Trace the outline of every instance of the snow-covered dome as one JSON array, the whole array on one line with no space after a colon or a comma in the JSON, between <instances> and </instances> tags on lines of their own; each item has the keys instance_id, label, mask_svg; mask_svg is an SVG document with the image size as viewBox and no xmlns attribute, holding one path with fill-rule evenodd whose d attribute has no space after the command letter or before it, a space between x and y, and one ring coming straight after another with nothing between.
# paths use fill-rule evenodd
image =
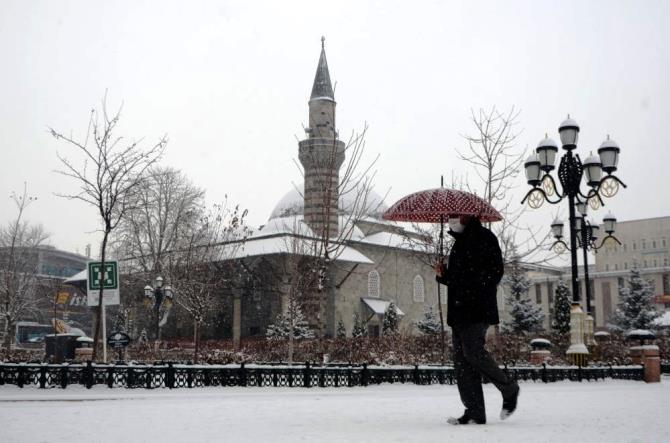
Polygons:
<instances>
[{"instance_id":1,"label":"snow-covered dome","mask_svg":"<svg viewBox=\"0 0 670 443\"><path fill-rule=\"evenodd\" d=\"M381 219L382 213L388 209L381 196L371 189L364 200L357 201L357 193L352 191L340 196L339 206L340 210L343 214L351 214L358 211L355 208L364 205L364 211L366 216L377 219ZM287 193L282 198L275 207L270 216L270 220L280 218L304 214L304 201L303 192L304 186L302 183L295 186Z\"/></svg>"}]
</instances>

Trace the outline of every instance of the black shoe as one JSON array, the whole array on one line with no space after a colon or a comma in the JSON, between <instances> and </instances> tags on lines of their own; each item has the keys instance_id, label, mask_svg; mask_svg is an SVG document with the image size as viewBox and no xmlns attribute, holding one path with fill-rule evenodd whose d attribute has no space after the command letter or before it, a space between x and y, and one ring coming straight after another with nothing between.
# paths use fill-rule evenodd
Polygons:
<instances>
[{"instance_id":1,"label":"black shoe","mask_svg":"<svg viewBox=\"0 0 670 443\"><path fill-rule=\"evenodd\" d=\"M479 424L486 424L486 419L476 419L472 417L466 412L461 418L450 417L447 420L447 422L452 425L456 425Z\"/></svg>"},{"instance_id":2,"label":"black shoe","mask_svg":"<svg viewBox=\"0 0 670 443\"><path fill-rule=\"evenodd\" d=\"M515 411L517 407L517 403L520 391L520 388L517 386L515 393L507 399L503 399L502 409L500 415L500 420L504 420L510 417Z\"/></svg>"}]
</instances>

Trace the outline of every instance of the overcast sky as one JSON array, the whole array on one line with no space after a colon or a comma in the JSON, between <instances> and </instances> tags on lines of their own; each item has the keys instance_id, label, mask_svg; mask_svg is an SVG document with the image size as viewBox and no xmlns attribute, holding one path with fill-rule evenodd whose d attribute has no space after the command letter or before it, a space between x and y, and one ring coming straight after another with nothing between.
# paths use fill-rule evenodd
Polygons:
<instances>
[{"instance_id":1,"label":"overcast sky","mask_svg":"<svg viewBox=\"0 0 670 443\"><path fill-rule=\"evenodd\" d=\"M324 34L331 79L336 83L337 125L343 139L368 123L366 157L378 155L376 188L382 195L390 188L387 204L417 190L438 186L441 173L447 179L473 173L454 153L465 145L460 134L471 133L470 108L519 108L520 149L535 147L546 131L558 141L557 127L569 112L581 125L579 152L584 157L609 134L622 146L619 175L629 186L594 216L599 222L609 208L621 220L669 215L670 125L670 1L519 1L515 2L379 1L188 1L2 1L0 9L0 94L0 222L6 222L15 214L9 196L12 190L21 191L24 181L39 200L28 209L27 218L48 228L53 246L82 253L89 242L97 252L97 212L83 203L55 197L54 192L76 193L76 183L52 172L59 167L56 150L76 160L77 152L49 137L48 126L83 137L90 112L107 90L110 108L124 102L120 133L130 138L144 137L147 146L166 133L170 139L163 163L183 170L194 183L206 189L210 204L225 197L249 209L251 226L263 224L278 201L301 176L293 163L307 117L307 104L320 50L320 37ZM529 214L526 220L541 227L550 223L557 208L547 205ZM520 175L517 192L519 201L528 187Z\"/></svg>"}]
</instances>

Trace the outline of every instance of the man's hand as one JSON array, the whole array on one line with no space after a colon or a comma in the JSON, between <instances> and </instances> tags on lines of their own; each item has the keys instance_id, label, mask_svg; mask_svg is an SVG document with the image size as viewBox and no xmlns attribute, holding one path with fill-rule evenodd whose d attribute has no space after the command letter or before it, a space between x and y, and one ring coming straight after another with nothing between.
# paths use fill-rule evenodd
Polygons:
<instances>
[{"instance_id":1,"label":"man's hand","mask_svg":"<svg viewBox=\"0 0 670 443\"><path fill-rule=\"evenodd\" d=\"M436 274L438 277L442 277L444 268L444 264L442 263L437 263L435 266L435 270Z\"/></svg>"}]
</instances>

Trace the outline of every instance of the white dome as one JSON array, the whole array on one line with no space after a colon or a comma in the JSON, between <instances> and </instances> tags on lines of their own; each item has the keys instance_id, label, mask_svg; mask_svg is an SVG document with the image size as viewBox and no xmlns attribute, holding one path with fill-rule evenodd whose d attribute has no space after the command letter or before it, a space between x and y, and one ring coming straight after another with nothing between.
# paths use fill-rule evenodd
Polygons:
<instances>
[{"instance_id":1,"label":"white dome","mask_svg":"<svg viewBox=\"0 0 670 443\"><path fill-rule=\"evenodd\" d=\"M340 196L339 207L340 211L344 214L351 214L357 212L354 208L360 205L365 205L364 215L370 217L377 219L381 219L381 214L389 208L383 201L381 196L373 190L370 190L365 201L356 201L357 193L352 191ZM304 202L303 193L304 185L301 183L286 193L275 207L272 212L269 219L280 218L304 214Z\"/></svg>"}]
</instances>

